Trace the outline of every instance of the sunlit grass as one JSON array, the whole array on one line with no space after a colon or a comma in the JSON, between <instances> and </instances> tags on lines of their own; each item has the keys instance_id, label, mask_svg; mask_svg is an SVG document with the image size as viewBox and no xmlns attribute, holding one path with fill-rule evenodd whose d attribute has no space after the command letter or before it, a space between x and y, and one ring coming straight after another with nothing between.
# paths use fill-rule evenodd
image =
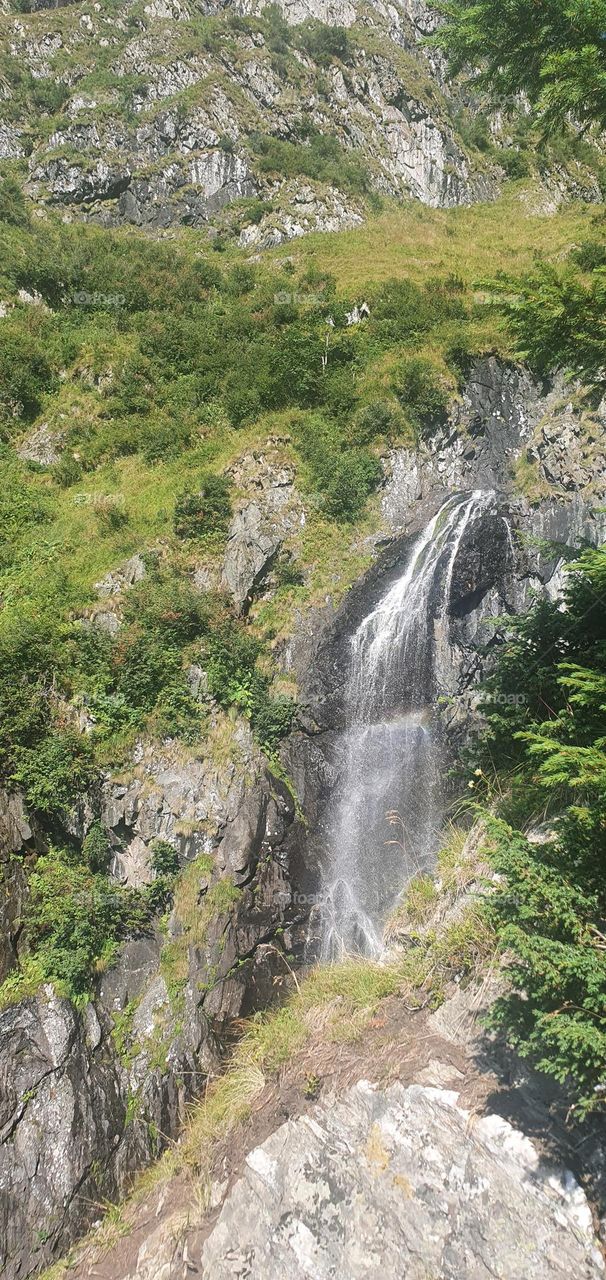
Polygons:
<instances>
[{"instance_id":1,"label":"sunlit grass","mask_svg":"<svg viewBox=\"0 0 606 1280\"><path fill-rule=\"evenodd\" d=\"M361 292L373 284L394 277L411 279L420 284L433 275L457 274L470 286L494 277L499 270L518 275L531 267L537 254L556 259L589 234L595 207L579 204L566 205L552 216L529 213L528 183L509 185L501 199L495 202L451 209L430 209L414 201L397 207L391 204L379 215L370 218L359 228L334 235L312 234L287 248L301 268L314 264L318 269L330 271L336 278L339 290ZM272 257L279 258L282 251L275 250Z\"/></svg>"}]
</instances>

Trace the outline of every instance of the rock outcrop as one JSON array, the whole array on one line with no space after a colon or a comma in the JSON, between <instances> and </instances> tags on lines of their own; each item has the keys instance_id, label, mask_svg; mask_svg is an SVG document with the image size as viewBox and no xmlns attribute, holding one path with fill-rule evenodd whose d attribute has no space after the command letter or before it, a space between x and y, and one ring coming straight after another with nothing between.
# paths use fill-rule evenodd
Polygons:
<instances>
[{"instance_id":1,"label":"rock outcrop","mask_svg":"<svg viewBox=\"0 0 606 1280\"><path fill-rule=\"evenodd\" d=\"M181 1280L184 1264L207 1280L284 1280L345 1276L349 1279L405 1276L411 1280L426 1280L430 1277L523 1280L552 1280L556 1277L597 1280L605 1270L586 1197L570 1172L545 1162L531 1141L498 1115L473 1116L458 1104L456 1093L417 1085L381 1089L361 1081L344 1096L315 1106L307 1115L286 1122L246 1157L242 1173L225 1199L215 1226L202 1246L172 1238L166 1230L151 1233L137 1258L136 1280Z\"/></svg>"},{"instance_id":2,"label":"rock outcrop","mask_svg":"<svg viewBox=\"0 0 606 1280\"><path fill-rule=\"evenodd\" d=\"M262 586L286 539L305 524L305 510L294 483L295 477L294 469L273 455L270 449L268 454L249 454L232 468L230 474L234 483L243 494L230 525L223 566L222 584L231 596L238 612L245 613L250 605L255 592Z\"/></svg>"},{"instance_id":3,"label":"rock outcrop","mask_svg":"<svg viewBox=\"0 0 606 1280\"><path fill-rule=\"evenodd\" d=\"M117 962L101 976L95 998L82 1012L47 988L0 1014L0 1262L5 1280L19 1280L67 1248L97 1215L97 1205L120 1196L132 1175L178 1134L186 1103L199 1094L210 1072L218 1070L226 1028L233 1019L272 1002L290 968L283 957L302 953L305 912L296 898L289 853L295 816L293 803L285 786L267 774L246 785L244 767L227 769L225 797L214 797L221 778L188 773L165 761L156 770L152 787L150 770L125 788L107 784L104 814L117 849L113 872L134 885L150 878L147 837L168 836L188 862L164 933L152 926L125 944ZM25 892L24 878L17 885L7 885L7 969L11 962L11 923ZM6 822L19 846L31 831L13 799L6 811Z\"/></svg>"}]
</instances>

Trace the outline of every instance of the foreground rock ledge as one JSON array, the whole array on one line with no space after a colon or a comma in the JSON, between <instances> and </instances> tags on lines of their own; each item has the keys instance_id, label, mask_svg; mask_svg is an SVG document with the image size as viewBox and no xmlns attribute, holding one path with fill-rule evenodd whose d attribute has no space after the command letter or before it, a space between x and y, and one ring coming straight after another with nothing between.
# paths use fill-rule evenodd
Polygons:
<instances>
[{"instance_id":1,"label":"foreground rock ledge","mask_svg":"<svg viewBox=\"0 0 606 1280\"><path fill-rule=\"evenodd\" d=\"M422 1280L539 1280L563 1277L582 1280L604 1276L604 1264L595 1238L587 1199L570 1172L545 1163L530 1140L497 1115L472 1116L458 1105L456 1093L414 1085L406 1088L399 1084L382 1091L361 1081L340 1100L317 1105L308 1115L286 1122L262 1145L248 1154L242 1176L228 1195L215 1226L196 1257L159 1232L140 1249L136 1272L139 1280L171 1280L183 1274L183 1263L206 1280L285 1280L328 1280L333 1277Z\"/></svg>"}]
</instances>

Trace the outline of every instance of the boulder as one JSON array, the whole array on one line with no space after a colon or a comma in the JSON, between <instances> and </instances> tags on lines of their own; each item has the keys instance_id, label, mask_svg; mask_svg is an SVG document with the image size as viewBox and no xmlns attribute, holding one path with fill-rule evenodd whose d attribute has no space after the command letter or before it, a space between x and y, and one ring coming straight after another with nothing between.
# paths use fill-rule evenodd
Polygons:
<instances>
[{"instance_id":1,"label":"boulder","mask_svg":"<svg viewBox=\"0 0 606 1280\"><path fill-rule=\"evenodd\" d=\"M215 1226L196 1259L203 1280L284 1280L327 1280L334 1275L363 1280L426 1280L430 1277L532 1280L598 1280L605 1272L586 1197L571 1174L544 1161L530 1140L497 1115L473 1116L458 1105L456 1093L427 1087L394 1085L384 1091L361 1081L341 1099L314 1107L308 1115L289 1121L246 1157L243 1174L228 1195ZM182 1272L156 1254L154 1264L137 1268L138 1280L171 1280Z\"/></svg>"},{"instance_id":2,"label":"boulder","mask_svg":"<svg viewBox=\"0 0 606 1280\"><path fill-rule=\"evenodd\" d=\"M32 461L45 466L49 466L58 462L62 452L63 437L61 433L51 430L45 422L30 431L16 447L17 454L23 461Z\"/></svg>"}]
</instances>

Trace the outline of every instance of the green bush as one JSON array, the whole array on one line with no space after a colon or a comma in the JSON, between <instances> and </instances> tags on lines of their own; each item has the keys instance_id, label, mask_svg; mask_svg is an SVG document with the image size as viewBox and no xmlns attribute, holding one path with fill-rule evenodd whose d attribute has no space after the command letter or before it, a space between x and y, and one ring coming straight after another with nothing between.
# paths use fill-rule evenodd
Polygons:
<instances>
[{"instance_id":1,"label":"green bush","mask_svg":"<svg viewBox=\"0 0 606 1280\"><path fill-rule=\"evenodd\" d=\"M260 395L256 389L244 387L228 390L225 396L225 405L230 422L233 427L238 428L253 423L260 413L261 407Z\"/></svg>"},{"instance_id":2,"label":"green bush","mask_svg":"<svg viewBox=\"0 0 606 1280\"><path fill-rule=\"evenodd\" d=\"M35 327L26 326L16 317L7 317L3 320L2 343L0 347L0 417L3 411L11 418L18 414L27 420L33 419L40 412L43 394L52 390L55 384L55 375L50 363L44 339L36 331Z\"/></svg>"},{"instance_id":3,"label":"green bush","mask_svg":"<svg viewBox=\"0 0 606 1280\"><path fill-rule=\"evenodd\" d=\"M95 821L90 828L83 841L82 848L83 857L88 866L93 873L106 873L109 868L111 853L108 831L100 821Z\"/></svg>"},{"instance_id":4,"label":"green bush","mask_svg":"<svg viewBox=\"0 0 606 1280\"><path fill-rule=\"evenodd\" d=\"M60 814L70 810L77 800L91 785L95 775L91 746L87 740L73 731L57 729L38 741L34 747L18 746L15 750L15 766L10 782L21 787L30 808L38 813L51 816Z\"/></svg>"},{"instance_id":5,"label":"green bush","mask_svg":"<svg viewBox=\"0 0 606 1280\"><path fill-rule=\"evenodd\" d=\"M158 576L151 574L131 588L125 597L124 618L126 624L157 638L163 643L180 648L207 633L210 621L210 605L207 597L193 587L188 581L171 574L161 572Z\"/></svg>"},{"instance_id":6,"label":"green bush","mask_svg":"<svg viewBox=\"0 0 606 1280\"><path fill-rule=\"evenodd\" d=\"M178 456L189 444L191 433L186 424L164 421L152 422L146 424L139 438L139 447L144 460L149 466Z\"/></svg>"},{"instance_id":7,"label":"green bush","mask_svg":"<svg viewBox=\"0 0 606 1280\"><path fill-rule=\"evenodd\" d=\"M258 166L261 172L286 177L306 176L328 184L333 184L345 191L360 195L369 190L369 177L365 166L352 154L346 151L335 136L312 132L303 143L299 144L269 136L254 134L251 139Z\"/></svg>"},{"instance_id":8,"label":"green bush","mask_svg":"<svg viewBox=\"0 0 606 1280\"><path fill-rule=\"evenodd\" d=\"M342 454L338 459L331 475L327 478L323 492L325 510L332 519L353 522L360 514L370 493L376 488L382 474L380 460L361 450Z\"/></svg>"},{"instance_id":9,"label":"green bush","mask_svg":"<svg viewBox=\"0 0 606 1280\"><path fill-rule=\"evenodd\" d=\"M96 974L115 959L119 942L129 932L147 927L150 916L149 904L142 893L122 889L110 883L105 876L96 874L69 851L51 848L46 856L39 857L29 879L29 898L24 937L41 981L54 982L62 993L73 999L82 998L90 992Z\"/></svg>"},{"instance_id":10,"label":"green bush","mask_svg":"<svg viewBox=\"0 0 606 1280\"><path fill-rule=\"evenodd\" d=\"M445 387L431 362L423 357L413 357L401 363L396 372L393 381L394 391L410 421L421 431L426 432L434 428L446 414L449 398Z\"/></svg>"},{"instance_id":11,"label":"green bush","mask_svg":"<svg viewBox=\"0 0 606 1280\"><path fill-rule=\"evenodd\" d=\"M270 696L270 679L257 668L257 661L261 652L261 644L256 638L232 623L224 623L210 635L205 647L205 664L207 672L209 693L226 709L233 708L250 720L252 730L264 750L273 752L279 740L291 729L296 713L296 705L291 698Z\"/></svg>"},{"instance_id":12,"label":"green bush","mask_svg":"<svg viewBox=\"0 0 606 1280\"><path fill-rule=\"evenodd\" d=\"M272 212L273 206L271 202L257 198L245 199L238 204L239 222L243 225L258 225L266 215Z\"/></svg>"},{"instance_id":13,"label":"green bush","mask_svg":"<svg viewBox=\"0 0 606 1280\"><path fill-rule=\"evenodd\" d=\"M169 904L173 895L176 879L180 869L180 865L178 852L168 841L157 839L151 842L151 858L150 863L154 878L148 890L149 901L154 911L165 910Z\"/></svg>"},{"instance_id":14,"label":"green bush","mask_svg":"<svg viewBox=\"0 0 606 1280\"><path fill-rule=\"evenodd\" d=\"M298 29L298 39L300 46L310 57L314 62L323 67L329 67L333 61L337 60L347 64L352 60L352 48L350 38L346 29L338 26L330 26L313 20L309 20Z\"/></svg>"},{"instance_id":15,"label":"green bush","mask_svg":"<svg viewBox=\"0 0 606 1280\"><path fill-rule=\"evenodd\" d=\"M531 169L529 152L513 147L499 149L497 157L498 162L502 167L510 179L514 180L522 179L530 175Z\"/></svg>"},{"instance_id":16,"label":"green bush","mask_svg":"<svg viewBox=\"0 0 606 1280\"><path fill-rule=\"evenodd\" d=\"M11 226L26 228L29 224L29 212L23 192L19 184L14 178L6 177L0 183L0 222L4 222Z\"/></svg>"},{"instance_id":17,"label":"green bush","mask_svg":"<svg viewBox=\"0 0 606 1280\"><path fill-rule=\"evenodd\" d=\"M603 240L587 240L572 252L571 257L582 270L590 272L600 268L606 267L606 242Z\"/></svg>"},{"instance_id":18,"label":"green bush","mask_svg":"<svg viewBox=\"0 0 606 1280\"><path fill-rule=\"evenodd\" d=\"M209 473L201 478L198 491L186 491L180 494L175 503L173 526L178 537L185 539L201 538L211 534L224 533L228 527L232 512L230 493L230 482L228 478Z\"/></svg>"},{"instance_id":19,"label":"green bush","mask_svg":"<svg viewBox=\"0 0 606 1280\"><path fill-rule=\"evenodd\" d=\"M401 412L392 405L383 401L377 401L365 406L355 417L350 428L350 440L353 445L362 446L369 444L379 438L383 438L391 446L403 431L404 423Z\"/></svg>"},{"instance_id":20,"label":"green bush","mask_svg":"<svg viewBox=\"0 0 606 1280\"><path fill-rule=\"evenodd\" d=\"M369 495L377 485L381 474L381 467L378 459L365 450L348 448L337 422L315 415L307 415L295 427L295 439L298 449L307 465L309 476L309 486L315 490L327 515L335 520L352 521L359 515Z\"/></svg>"}]
</instances>

